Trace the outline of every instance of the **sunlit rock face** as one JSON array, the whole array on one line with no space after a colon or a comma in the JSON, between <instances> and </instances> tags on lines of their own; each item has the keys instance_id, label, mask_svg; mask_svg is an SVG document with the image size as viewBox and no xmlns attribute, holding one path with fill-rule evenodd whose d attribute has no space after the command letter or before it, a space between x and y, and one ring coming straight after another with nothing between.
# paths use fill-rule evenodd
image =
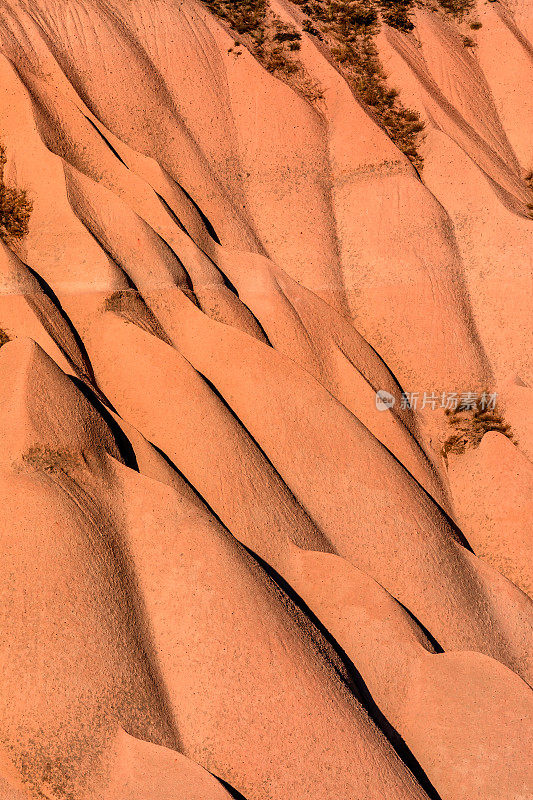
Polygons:
<instances>
[{"instance_id":1,"label":"sunlit rock face","mask_svg":"<svg viewBox=\"0 0 533 800\"><path fill-rule=\"evenodd\" d=\"M391 3L264 0L0 0L0 765L0 799L106 800L525 800L533 796L531 769L531 512L533 447L530 333L533 79L530 8L524 3L443 2L436 8Z\"/></svg>"}]
</instances>

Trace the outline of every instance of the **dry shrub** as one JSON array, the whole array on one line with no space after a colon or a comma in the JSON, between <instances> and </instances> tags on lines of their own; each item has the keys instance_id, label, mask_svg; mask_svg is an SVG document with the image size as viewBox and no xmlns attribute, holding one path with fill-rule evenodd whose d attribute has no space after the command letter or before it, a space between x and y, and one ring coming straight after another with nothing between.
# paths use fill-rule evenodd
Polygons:
<instances>
[{"instance_id":1,"label":"dry shrub","mask_svg":"<svg viewBox=\"0 0 533 800\"><path fill-rule=\"evenodd\" d=\"M402 105L396 92L387 86L387 77L380 62L374 40L381 19L390 25L403 31L409 31L414 27L410 17L413 0L294 0L306 17L302 26L304 30L330 45L332 54L358 97L371 111L390 137L416 168L420 170L423 164L418 148L424 126L418 114ZM301 35L294 26L279 19L270 9L266 0L204 0L205 4L243 38L245 44L268 71L286 80L310 101L318 101L321 96L320 88L310 80L295 54L300 48Z\"/></svg>"},{"instance_id":2,"label":"dry shrub","mask_svg":"<svg viewBox=\"0 0 533 800\"><path fill-rule=\"evenodd\" d=\"M438 0L440 8L454 18L461 20L474 8L474 0Z\"/></svg>"},{"instance_id":3,"label":"dry shrub","mask_svg":"<svg viewBox=\"0 0 533 800\"><path fill-rule=\"evenodd\" d=\"M445 458L450 452L457 455L465 453L469 449L478 447L486 432L495 431L502 434L512 441L514 437L510 425L505 422L502 414L497 407L493 408L465 408L459 405L457 409L446 409L447 421L455 432L447 438L441 451Z\"/></svg>"},{"instance_id":4,"label":"dry shrub","mask_svg":"<svg viewBox=\"0 0 533 800\"><path fill-rule=\"evenodd\" d=\"M4 179L4 170L6 162L6 156L4 147L0 145L0 239L8 245L12 245L15 241L20 239L27 234L29 221L32 209L32 204L28 199L25 191L15 188L6 186Z\"/></svg>"},{"instance_id":5,"label":"dry shrub","mask_svg":"<svg viewBox=\"0 0 533 800\"><path fill-rule=\"evenodd\" d=\"M209 7L212 12L230 24L232 28L242 35L248 34L260 40L268 8L267 0L204 0L205 4Z\"/></svg>"},{"instance_id":6,"label":"dry shrub","mask_svg":"<svg viewBox=\"0 0 533 800\"><path fill-rule=\"evenodd\" d=\"M380 61L374 38L379 29L379 17L392 26L404 31L411 30L413 26L409 14L413 4L410 0L310 0L294 0L308 17L310 25L315 26L323 39L330 43L331 53L357 96L373 113L392 140L418 170L422 168L423 161L418 149L424 125L417 113L403 106L396 91L388 86L387 78Z\"/></svg>"},{"instance_id":7,"label":"dry shrub","mask_svg":"<svg viewBox=\"0 0 533 800\"><path fill-rule=\"evenodd\" d=\"M301 35L293 25L282 20L272 12L267 0L202 0L212 12L227 23L232 30L240 35L244 44L257 59L269 72L286 81L311 102L319 100L321 96L320 88L308 76L296 54L300 49Z\"/></svg>"},{"instance_id":8,"label":"dry shrub","mask_svg":"<svg viewBox=\"0 0 533 800\"><path fill-rule=\"evenodd\" d=\"M34 446L29 448L27 452L23 454L22 459L23 463L34 470L51 474L68 474L77 464L80 458L70 451L62 449L54 449L47 447Z\"/></svg>"},{"instance_id":9,"label":"dry shrub","mask_svg":"<svg viewBox=\"0 0 533 800\"><path fill-rule=\"evenodd\" d=\"M104 300L103 309L106 312L112 312L119 316L126 322L135 325L150 334L169 344L171 343L165 332L156 317L146 304L141 296L135 288L124 290L117 290Z\"/></svg>"},{"instance_id":10,"label":"dry shrub","mask_svg":"<svg viewBox=\"0 0 533 800\"><path fill-rule=\"evenodd\" d=\"M412 0L378 0L378 4L381 11L383 21L392 27L405 32L413 30L414 26L410 16L413 6Z\"/></svg>"},{"instance_id":11,"label":"dry shrub","mask_svg":"<svg viewBox=\"0 0 533 800\"><path fill-rule=\"evenodd\" d=\"M525 182L528 189L531 193L532 201L533 201L533 172L529 172L525 177ZM533 202L532 202L526 204L528 216L533 218Z\"/></svg>"}]
</instances>

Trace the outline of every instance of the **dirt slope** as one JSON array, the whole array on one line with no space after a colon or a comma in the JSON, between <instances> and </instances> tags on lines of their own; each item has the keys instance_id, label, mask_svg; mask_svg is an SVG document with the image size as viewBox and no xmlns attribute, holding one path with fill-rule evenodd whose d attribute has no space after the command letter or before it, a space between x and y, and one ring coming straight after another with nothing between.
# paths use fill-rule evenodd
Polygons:
<instances>
[{"instance_id":1,"label":"dirt slope","mask_svg":"<svg viewBox=\"0 0 533 800\"><path fill-rule=\"evenodd\" d=\"M245 0L0 0L0 146L6 158L1 182L0 269L0 661L0 798L7 800L224 800L527 800L533 797L531 741L533 666L531 505L533 440L531 421L531 114L531 10L524 2L480 3L461 14L420 4L392 28L381 20L388 4ZM30 203L29 222L18 223L16 203ZM400 126L412 126L415 152L406 147Z\"/></svg>"}]
</instances>

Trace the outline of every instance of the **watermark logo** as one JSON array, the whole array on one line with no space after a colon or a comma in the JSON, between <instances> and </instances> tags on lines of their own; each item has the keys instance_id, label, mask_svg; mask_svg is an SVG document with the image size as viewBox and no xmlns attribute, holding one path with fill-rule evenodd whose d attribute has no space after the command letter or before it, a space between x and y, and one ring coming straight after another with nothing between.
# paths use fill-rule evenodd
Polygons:
<instances>
[{"instance_id":1,"label":"watermark logo","mask_svg":"<svg viewBox=\"0 0 533 800\"><path fill-rule=\"evenodd\" d=\"M383 390L377 390L375 401L377 410L381 411L385 411L393 408L395 403L395 397L387 391Z\"/></svg>"},{"instance_id":2,"label":"watermark logo","mask_svg":"<svg viewBox=\"0 0 533 800\"><path fill-rule=\"evenodd\" d=\"M497 400L497 393L478 392L466 391L461 393L457 392L447 392L426 391L422 392L402 392L400 404L401 409L421 410L442 408L448 413L466 411L480 412L489 411L494 411ZM395 404L395 396L384 390L377 390L375 400L377 410L384 411L392 409Z\"/></svg>"}]
</instances>

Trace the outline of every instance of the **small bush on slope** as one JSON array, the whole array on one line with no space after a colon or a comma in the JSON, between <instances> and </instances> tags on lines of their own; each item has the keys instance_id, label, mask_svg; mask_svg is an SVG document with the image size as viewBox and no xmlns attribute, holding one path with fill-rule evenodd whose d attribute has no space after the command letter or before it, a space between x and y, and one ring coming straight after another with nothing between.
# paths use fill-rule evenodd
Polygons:
<instances>
[{"instance_id":1,"label":"small bush on slope","mask_svg":"<svg viewBox=\"0 0 533 800\"><path fill-rule=\"evenodd\" d=\"M255 40L260 41L262 36L262 30L264 27L268 5L267 0L205 0L206 4L215 14L225 20L240 34L250 34Z\"/></svg>"},{"instance_id":2,"label":"small bush on slope","mask_svg":"<svg viewBox=\"0 0 533 800\"><path fill-rule=\"evenodd\" d=\"M104 300L103 309L106 312L112 312L119 316L126 322L136 325L148 333L160 339L168 344L172 344L170 340L166 335L162 327L156 317L146 304L137 290L132 288L127 290L117 290ZM197 305L197 301L194 295L188 295L190 300Z\"/></svg>"},{"instance_id":3,"label":"small bush on slope","mask_svg":"<svg viewBox=\"0 0 533 800\"><path fill-rule=\"evenodd\" d=\"M472 409L459 406L457 409L446 409L449 424L455 429L453 434L446 439L442 449L443 456L447 457L448 453L462 454L468 449L478 447L485 433L492 431L497 431L513 441L513 435L510 425L505 422L501 413L497 408L491 409L484 409L477 407Z\"/></svg>"},{"instance_id":4,"label":"small bush on slope","mask_svg":"<svg viewBox=\"0 0 533 800\"><path fill-rule=\"evenodd\" d=\"M414 25L410 17L410 13L414 4L411 0L378 0L378 4L383 21L392 27L405 32L413 30Z\"/></svg>"},{"instance_id":5,"label":"small bush on slope","mask_svg":"<svg viewBox=\"0 0 533 800\"><path fill-rule=\"evenodd\" d=\"M46 447L33 446L21 456L23 463L35 470L45 472L49 474L63 474L67 475L80 459L75 454L63 449L53 449Z\"/></svg>"},{"instance_id":6,"label":"small bush on slope","mask_svg":"<svg viewBox=\"0 0 533 800\"><path fill-rule=\"evenodd\" d=\"M473 0L438 0L441 9L450 15L460 20L473 10L475 4Z\"/></svg>"},{"instance_id":7,"label":"small bush on slope","mask_svg":"<svg viewBox=\"0 0 533 800\"><path fill-rule=\"evenodd\" d=\"M4 169L6 162L5 150L0 144L0 239L9 245L21 238L28 232L28 224L32 208L32 204L27 198L25 191L5 186L4 180Z\"/></svg>"},{"instance_id":8,"label":"small bush on slope","mask_svg":"<svg viewBox=\"0 0 533 800\"><path fill-rule=\"evenodd\" d=\"M1 328L0 329L0 348L4 345L10 341L10 338L6 332Z\"/></svg>"},{"instance_id":9,"label":"small bush on slope","mask_svg":"<svg viewBox=\"0 0 533 800\"><path fill-rule=\"evenodd\" d=\"M525 176L525 181L527 188L531 191L532 201L533 201L533 170ZM533 202L527 204L528 213L529 217L533 218Z\"/></svg>"}]
</instances>

